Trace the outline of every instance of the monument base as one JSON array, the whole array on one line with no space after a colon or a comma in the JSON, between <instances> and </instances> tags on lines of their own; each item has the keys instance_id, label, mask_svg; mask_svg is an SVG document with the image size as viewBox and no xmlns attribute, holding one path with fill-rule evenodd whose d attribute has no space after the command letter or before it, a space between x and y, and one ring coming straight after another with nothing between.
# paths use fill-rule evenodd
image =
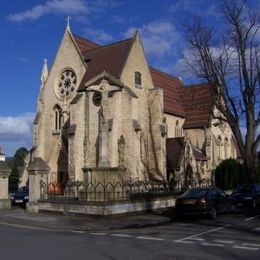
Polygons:
<instances>
[{"instance_id":1,"label":"monument base","mask_svg":"<svg viewBox=\"0 0 260 260\"><path fill-rule=\"evenodd\" d=\"M126 169L122 167L84 167L83 170L84 174L83 177L83 181L86 182L122 182L125 176L125 173Z\"/></svg>"}]
</instances>

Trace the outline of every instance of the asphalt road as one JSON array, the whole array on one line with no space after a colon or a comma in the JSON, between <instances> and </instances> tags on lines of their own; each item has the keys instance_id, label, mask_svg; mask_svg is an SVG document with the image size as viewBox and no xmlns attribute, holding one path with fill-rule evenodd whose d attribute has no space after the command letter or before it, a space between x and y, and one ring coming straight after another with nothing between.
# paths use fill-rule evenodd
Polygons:
<instances>
[{"instance_id":1,"label":"asphalt road","mask_svg":"<svg viewBox=\"0 0 260 260\"><path fill-rule=\"evenodd\" d=\"M174 221L170 224L161 226L138 229L121 230L106 232L85 232L71 231L65 232L30 229L19 227L0 225L0 260L25 259L47 260L72 259L135 259L161 259L211 259L260 259L260 210L218 216L215 221L204 219L188 219L180 221Z\"/></svg>"}]
</instances>

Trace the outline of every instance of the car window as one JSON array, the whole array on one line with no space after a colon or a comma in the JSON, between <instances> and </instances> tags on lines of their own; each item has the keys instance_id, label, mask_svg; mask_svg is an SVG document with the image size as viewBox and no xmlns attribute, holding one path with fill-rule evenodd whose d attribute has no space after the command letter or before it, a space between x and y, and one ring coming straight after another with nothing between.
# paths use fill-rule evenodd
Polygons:
<instances>
[{"instance_id":1,"label":"car window","mask_svg":"<svg viewBox=\"0 0 260 260\"><path fill-rule=\"evenodd\" d=\"M239 186L235 191L240 193L244 193L251 192L251 187L248 185L241 185L243 186Z\"/></svg>"},{"instance_id":2,"label":"car window","mask_svg":"<svg viewBox=\"0 0 260 260\"><path fill-rule=\"evenodd\" d=\"M212 198L216 197L218 194L217 190L215 189L211 189L209 193L209 197Z\"/></svg>"},{"instance_id":3,"label":"car window","mask_svg":"<svg viewBox=\"0 0 260 260\"><path fill-rule=\"evenodd\" d=\"M16 191L23 193L27 192L30 190L26 187L22 187L20 188Z\"/></svg>"},{"instance_id":4,"label":"car window","mask_svg":"<svg viewBox=\"0 0 260 260\"><path fill-rule=\"evenodd\" d=\"M185 192L182 196L183 197L189 197L200 198L206 196L206 195L208 191L208 189L205 189L202 188L198 189L191 189Z\"/></svg>"},{"instance_id":5,"label":"car window","mask_svg":"<svg viewBox=\"0 0 260 260\"><path fill-rule=\"evenodd\" d=\"M220 196L225 197L226 197L225 193L221 190L217 188L216 189L217 191Z\"/></svg>"},{"instance_id":6,"label":"car window","mask_svg":"<svg viewBox=\"0 0 260 260\"><path fill-rule=\"evenodd\" d=\"M255 190L258 192L260 192L260 184L255 184Z\"/></svg>"}]
</instances>

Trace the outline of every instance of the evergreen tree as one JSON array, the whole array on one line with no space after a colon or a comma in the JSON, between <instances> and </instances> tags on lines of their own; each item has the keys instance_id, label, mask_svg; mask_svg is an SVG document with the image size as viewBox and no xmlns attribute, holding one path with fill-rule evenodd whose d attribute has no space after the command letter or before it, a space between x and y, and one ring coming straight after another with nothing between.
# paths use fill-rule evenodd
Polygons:
<instances>
[{"instance_id":1,"label":"evergreen tree","mask_svg":"<svg viewBox=\"0 0 260 260\"><path fill-rule=\"evenodd\" d=\"M19 174L20 170L24 167L25 161L24 161L29 152L28 151L25 147L21 147L16 151L14 156L12 165L12 169L11 173L9 177L9 190L12 192L16 190L17 190L19 181Z\"/></svg>"}]
</instances>

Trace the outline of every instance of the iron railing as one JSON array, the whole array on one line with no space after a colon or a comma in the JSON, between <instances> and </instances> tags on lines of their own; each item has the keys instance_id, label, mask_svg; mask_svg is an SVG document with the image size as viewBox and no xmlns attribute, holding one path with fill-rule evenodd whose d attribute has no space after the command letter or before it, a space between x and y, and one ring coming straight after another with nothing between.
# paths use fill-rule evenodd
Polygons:
<instances>
[{"instance_id":1,"label":"iron railing","mask_svg":"<svg viewBox=\"0 0 260 260\"><path fill-rule=\"evenodd\" d=\"M65 185L63 185L52 183L47 183L41 182L41 200L54 201L76 201L84 203L85 202L105 202L128 201L149 198L166 195L169 194L168 189L166 183L158 182L147 182L143 181L127 182L86 182L72 181L74 182L69 182Z\"/></svg>"}]
</instances>

